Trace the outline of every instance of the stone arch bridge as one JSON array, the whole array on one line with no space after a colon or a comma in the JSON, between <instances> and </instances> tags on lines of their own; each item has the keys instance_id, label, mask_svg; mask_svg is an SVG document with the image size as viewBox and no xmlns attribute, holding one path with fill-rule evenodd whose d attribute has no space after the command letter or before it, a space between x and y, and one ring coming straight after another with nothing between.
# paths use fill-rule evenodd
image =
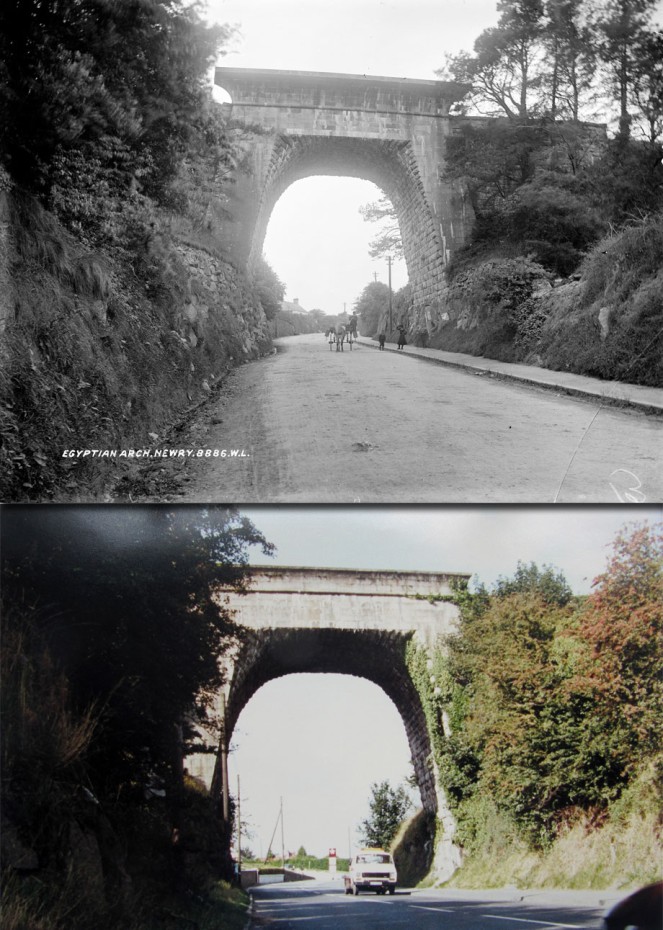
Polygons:
<instances>
[{"instance_id":1,"label":"stone arch bridge","mask_svg":"<svg viewBox=\"0 0 663 930\"><path fill-rule=\"evenodd\" d=\"M314 175L350 176L372 181L387 195L397 213L417 317L430 321L431 315L439 305L444 269L455 250L463 245L471 229L473 214L461 188L444 178L446 140L459 117L450 116L450 106L466 94L470 86L455 83L328 73L245 69L221 67L215 71L215 83L226 90L233 99L228 111L231 120L254 130L245 146L246 158L230 194L235 257L251 272L261 255L268 222L278 198L295 181Z\"/></svg>"},{"instance_id":2,"label":"stone arch bridge","mask_svg":"<svg viewBox=\"0 0 663 930\"><path fill-rule=\"evenodd\" d=\"M402 718L421 795L422 806L432 824L437 817L444 825L444 840L437 850L436 871L451 874L458 863L458 852L453 846L454 823L436 770L427 723L419 694L409 672L406 656L409 643L431 648L440 635L454 631L458 612L454 604L432 597L452 594L454 585L466 585L470 575L444 573L346 570L323 568L256 567L252 569L249 593L228 595L228 603L243 631L240 640L228 662L226 689L219 704L225 714L225 728L211 789L220 797L228 792L227 751L237 719L252 696L268 681L293 673L335 673L362 677L378 685L391 699ZM193 774L201 774L193 757L188 764Z\"/></svg>"}]
</instances>

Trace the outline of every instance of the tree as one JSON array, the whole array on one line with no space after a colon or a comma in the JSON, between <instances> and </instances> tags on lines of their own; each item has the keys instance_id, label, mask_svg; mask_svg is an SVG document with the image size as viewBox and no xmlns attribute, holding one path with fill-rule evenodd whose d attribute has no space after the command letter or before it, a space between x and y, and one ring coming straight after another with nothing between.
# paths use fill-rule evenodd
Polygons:
<instances>
[{"instance_id":1,"label":"tree","mask_svg":"<svg viewBox=\"0 0 663 930\"><path fill-rule=\"evenodd\" d=\"M581 616L577 635L588 648L583 667L572 683L581 693L590 693L596 701L596 713L601 720L606 733L619 734L619 753L626 769L631 770L645 757L654 753L662 746L660 723L663 716L663 687L661 681L661 665L663 661L663 525L640 524L624 529L617 535L607 569L594 581L594 589Z\"/></svg>"},{"instance_id":2,"label":"tree","mask_svg":"<svg viewBox=\"0 0 663 930\"><path fill-rule=\"evenodd\" d=\"M640 37L635 50L635 77L632 90L635 103L646 125L648 141L653 145L663 134L663 31L645 31Z\"/></svg>"},{"instance_id":3,"label":"tree","mask_svg":"<svg viewBox=\"0 0 663 930\"><path fill-rule=\"evenodd\" d=\"M581 107L591 88L596 66L596 51L589 31L582 21L584 11L583 0L547 0L546 7L547 21L544 28L543 42L549 56L546 80L549 85L549 111L551 119L564 118L579 119Z\"/></svg>"},{"instance_id":4,"label":"tree","mask_svg":"<svg viewBox=\"0 0 663 930\"><path fill-rule=\"evenodd\" d=\"M544 565L542 570L533 562L526 564L519 561L513 578L505 578L500 576L496 582L493 589L494 596L501 598L518 593L535 593L541 597L546 604L562 606L568 604L572 597L572 591L562 572L556 571L553 566Z\"/></svg>"},{"instance_id":5,"label":"tree","mask_svg":"<svg viewBox=\"0 0 663 930\"><path fill-rule=\"evenodd\" d=\"M370 242L369 254L371 258L377 259L390 257L394 259L403 257L403 247L397 213L391 201L384 194L379 201L370 203L359 208L359 212L366 222L382 223L381 232Z\"/></svg>"},{"instance_id":6,"label":"tree","mask_svg":"<svg viewBox=\"0 0 663 930\"><path fill-rule=\"evenodd\" d=\"M267 320L273 320L280 309L285 293L286 287L266 260L263 255L258 263L254 278L254 283Z\"/></svg>"},{"instance_id":7,"label":"tree","mask_svg":"<svg viewBox=\"0 0 663 930\"><path fill-rule=\"evenodd\" d=\"M593 24L598 36L598 55L606 68L608 83L618 103L619 111L619 124L618 135L625 139L630 135L632 118L630 107L633 92L638 80L638 66L642 45L655 0L607 0L604 5L598 7L594 12L594 20Z\"/></svg>"},{"instance_id":8,"label":"tree","mask_svg":"<svg viewBox=\"0 0 663 930\"><path fill-rule=\"evenodd\" d=\"M484 30L474 43L474 56L462 51L458 56L447 56L445 67L435 73L439 75L449 72L455 81L472 85L471 101L479 108L488 106L487 115L502 114L512 119L530 117L539 107L533 98L541 83L537 68L541 54L541 39L543 31L543 0L499 0L497 5L500 15L497 26Z\"/></svg>"},{"instance_id":9,"label":"tree","mask_svg":"<svg viewBox=\"0 0 663 930\"><path fill-rule=\"evenodd\" d=\"M391 787L388 781L371 784L370 816L360 824L360 834L364 843L368 846L388 849L394 838L399 827L411 805L411 801L405 788L401 786L395 789Z\"/></svg>"},{"instance_id":10,"label":"tree","mask_svg":"<svg viewBox=\"0 0 663 930\"><path fill-rule=\"evenodd\" d=\"M381 315L388 309L389 291L388 286L380 282L373 282L365 287L355 304L355 310L359 317L359 330L362 335L371 336L377 332Z\"/></svg>"},{"instance_id":11,"label":"tree","mask_svg":"<svg viewBox=\"0 0 663 930\"><path fill-rule=\"evenodd\" d=\"M5 508L2 522L3 596L13 603L42 604L40 630L55 661L67 677L73 700L81 712L96 706L99 720L88 754L96 789L103 795L139 789L156 773L170 784L178 783L182 754L193 735L185 723L194 713L213 724L210 714L222 678L219 663L235 630L233 619L223 602L223 592L244 589L249 546L258 545L268 554L272 548L251 522L232 509L214 506L201 511L155 508L116 508L106 511Z\"/></svg>"},{"instance_id":12,"label":"tree","mask_svg":"<svg viewBox=\"0 0 663 930\"><path fill-rule=\"evenodd\" d=\"M489 797L527 839L537 845L553 837L560 824L573 818L578 810L603 811L661 751L660 717L663 712L663 691L660 678L663 643L663 527L643 525L618 534L608 569L595 580L594 591L587 599L574 598L563 576L550 567L519 564L514 578L500 578L490 593L484 588L462 599L459 633L449 640L448 718L453 732L442 745L440 765L452 800L470 826L484 798Z\"/></svg>"},{"instance_id":13,"label":"tree","mask_svg":"<svg viewBox=\"0 0 663 930\"><path fill-rule=\"evenodd\" d=\"M198 5L179 0L133 0L124 4L104 0L8 0L2 6L0 29L4 67L0 73L0 116L6 129L3 156L13 179L48 202L54 182L65 183L67 178L87 179L90 196L98 185L128 199L138 190L160 201L166 194L189 144L206 134L210 123L203 104L208 66L231 34L230 28L206 25Z\"/></svg>"}]
</instances>

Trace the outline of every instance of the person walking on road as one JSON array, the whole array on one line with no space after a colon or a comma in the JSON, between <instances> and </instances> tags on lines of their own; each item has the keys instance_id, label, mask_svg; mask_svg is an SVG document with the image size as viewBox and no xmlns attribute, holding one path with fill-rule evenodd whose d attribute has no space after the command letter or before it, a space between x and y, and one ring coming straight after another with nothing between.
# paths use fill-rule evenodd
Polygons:
<instances>
[{"instance_id":1,"label":"person walking on road","mask_svg":"<svg viewBox=\"0 0 663 930\"><path fill-rule=\"evenodd\" d=\"M407 343L406 341L405 328L402 323L398 325L397 330L399 335L398 338L398 349L402 350Z\"/></svg>"},{"instance_id":2,"label":"person walking on road","mask_svg":"<svg viewBox=\"0 0 663 930\"><path fill-rule=\"evenodd\" d=\"M384 350L386 336L384 332L382 332L378 335L379 347L380 350Z\"/></svg>"}]
</instances>

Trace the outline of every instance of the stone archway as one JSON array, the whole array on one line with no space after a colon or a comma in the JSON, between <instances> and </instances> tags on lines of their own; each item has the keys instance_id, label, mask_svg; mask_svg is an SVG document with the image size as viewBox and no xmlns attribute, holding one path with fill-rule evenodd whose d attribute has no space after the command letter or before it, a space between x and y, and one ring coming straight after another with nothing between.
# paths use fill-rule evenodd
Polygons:
<instances>
[{"instance_id":1,"label":"stone archway","mask_svg":"<svg viewBox=\"0 0 663 930\"><path fill-rule=\"evenodd\" d=\"M427 81L319 73L216 68L215 83L229 92L234 103L227 110L230 119L250 131L244 142L245 157L230 196L230 212L234 218L233 249L237 258L251 271L260 256L270 215L279 197L294 181L315 175L350 176L372 181L387 195L397 213L417 317L427 319L439 309L445 268L455 250L464 244L471 228L472 212L461 188L444 177L446 140L458 118L449 116L450 105L467 93L468 87L449 82Z\"/></svg>"},{"instance_id":2,"label":"stone archway","mask_svg":"<svg viewBox=\"0 0 663 930\"><path fill-rule=\"evenodd\" d=\"M453 843L454 823L435 764L430 729L409 664L410 645L430 650L440 636L454 631L458 614L452 599L455 584L466 585L470 575L441 573L343 570L338 569L257 567L252 569L248 593L227 595L226 601L242 631L233 653L227 659L225 692L219 702L226 720L211 789L219 798L229 790L226 763L228 746L241 711L256 692L270 680L296 673L335 673L358 676L373 682L387 694L400 714L406 732L424 812L433 825L436 818L444 823L444 850L438 845L436 867L439 875L451 875L460 860Z\"/></svg>"}]
</instances>

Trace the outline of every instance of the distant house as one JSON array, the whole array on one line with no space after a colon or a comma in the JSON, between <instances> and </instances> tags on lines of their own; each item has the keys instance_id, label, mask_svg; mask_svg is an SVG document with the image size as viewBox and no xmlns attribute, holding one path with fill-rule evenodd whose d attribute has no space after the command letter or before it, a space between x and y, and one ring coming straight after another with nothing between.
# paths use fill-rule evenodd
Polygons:
<instances>
[{"instance_id":1,"label":"distant house","mask_svg":"<svg viewBox=\"0 0 663 930\"><path fill-rule=\"evenodd\" d=\"M285 301L285 300L281 302L281 308L280 308L282 312L290 312L298 314L306 314L309 312L302 307L299 302L299 298L293 298L293 301Z\"/></svg>"},{"instance_id":2,"label":"distant house","mask_svg":"<svg viewBox=\"0 0 663 930\"><path fill-rule=\"evenodd\" d=\"M275 318L270 324L270 329L273 336L284 336L323 331L320 321L321 312L319 310L313 311L308 311L300 305L298 297L290 301L282 301L280 309Z\"/></svg>"}]
</instances>

